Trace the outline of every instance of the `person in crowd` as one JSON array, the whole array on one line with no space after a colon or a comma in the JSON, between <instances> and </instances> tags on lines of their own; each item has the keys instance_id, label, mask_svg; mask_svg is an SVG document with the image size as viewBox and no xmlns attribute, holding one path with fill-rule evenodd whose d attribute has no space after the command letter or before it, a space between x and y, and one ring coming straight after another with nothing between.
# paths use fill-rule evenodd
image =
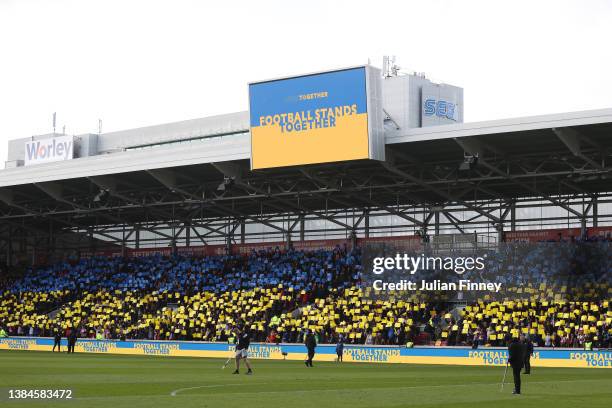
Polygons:
<instances>
[{"instance_id":1,"label":"person in crowd","mask_svg":"<svg viewBox=\"0 0 612 408\"><path fill-rule=\"evenodd\" d=\"M266 343L275 344L277 344L279 341L277 332L275 330L271 330L270 333L266 339Z\"/></svg>"}]
</instances>

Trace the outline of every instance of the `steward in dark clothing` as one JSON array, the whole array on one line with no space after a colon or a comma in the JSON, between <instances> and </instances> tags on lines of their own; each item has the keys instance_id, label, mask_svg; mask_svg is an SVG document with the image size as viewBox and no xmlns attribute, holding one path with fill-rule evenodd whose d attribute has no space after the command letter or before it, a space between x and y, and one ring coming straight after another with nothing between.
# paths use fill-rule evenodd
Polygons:
<instances>
[{"instance_id":1,"label":"steward in dark clothing","mask_svg":"<svg viewBox=\"0 0 612 408\"><path fill-rule=\"evenodd\" d=\"M57 329L55 329L54 334L54 343L53 347L52 352L54 352L56 347L58 348L58 352L61 352L61 332Z\"/></svg>"},{"instance_id":2,"label":"steward in dark clothing","mask_svg":"<svg viewBox=\"0 0 612 408\"><path fill-rule=\"evenodd\" d=\"M307 349L308 353L308 358L305 362L306 366L309 367L313 367L313 365L312 361L314 357L315 353L315 349L317 344L316 341L314 334L310 331L306 336L305 341L305 345Z\"/></svg>"},{"instance_id":3,"label":"steward in dark clothing","mask_svg":"<svg viewBox=\"0 0 612 408\"><path fill-rule=\"evenodd\" d=\"M337 362L342 362L343 360L344 340L342 336L340 336L337 343L336 348L337 358Z\"/></svg>"},{"instance_id":4,"label":"steward in dark clothing","mask_svg":"<svg viewBox=\"0 0 612 408\"><path fill-rule=\"evenodd\" d=\"M73 328L70 332L68 336L68 353L74 353L74 349L77 341L77 332L76 328Z\"/></svg>"},{"instance_id":5,"label":"steward in dark clothing","mask_svg":"<svg viewBox=\"0 0 612 408\"><path fill-rule=\"evenodd\" d=\"M524 341L524 374L530 374L530 370L531 368L530 363L530 359L533 354L534 348L534 346L531 340L527 337Z\"/></svg>"},{"instance_id":6,"label":"steward in dark clothing","mask_svg":"<svg viewBox=\"0 0 612 408\"><path fill-rule=\"evenodd\" d=\"M508 361L512 368L515 388L514 389L513 394L521 394L521 380L520 376L524 361L524 346L517 338L512 338L508 347L509 356Z\"/></svg>"}]
</instances>

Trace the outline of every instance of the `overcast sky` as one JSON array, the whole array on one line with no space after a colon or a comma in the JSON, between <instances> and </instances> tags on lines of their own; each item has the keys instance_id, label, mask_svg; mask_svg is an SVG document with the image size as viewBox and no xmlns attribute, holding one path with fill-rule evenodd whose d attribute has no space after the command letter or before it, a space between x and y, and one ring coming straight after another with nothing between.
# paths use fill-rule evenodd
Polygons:
<instances>
[{"instance_id":1,"label":"overcast sky","mask_svg":"<svg viewBox=\"0 0 612 408\"><path fill-rule=\"evenodd\" d=\"M425 72L430 78L465 87L465 121L472 121L612 107L612 0L540 1L405 0L401 1L279 0L211 1L151 0L0 0L0 161L4 163L8 140L51 132L52 113L57 111L59 131L64 124L69 135L97 131L98 118L102 118L104 132L246 110L248 81L366 63L369 57L374 65L381 66L382 55L397 55L399 65L407 71Z\"/></svg>"}]
</instances>

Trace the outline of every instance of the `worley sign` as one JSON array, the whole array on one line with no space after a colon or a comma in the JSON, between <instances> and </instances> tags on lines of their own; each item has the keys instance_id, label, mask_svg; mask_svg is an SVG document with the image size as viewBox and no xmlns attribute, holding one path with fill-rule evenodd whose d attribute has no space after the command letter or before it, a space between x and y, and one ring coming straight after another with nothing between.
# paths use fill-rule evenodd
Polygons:
<instances>
[{"instance_id":1,"label":"worley sign","mask_svg":"<svg viewBox=\"0 0 612 408\"><path fill-rule=\"evenodd\" d=\"M38 140L27 141L25 144L25 153L24 164L25 166L44 163L68 160L73 159L74 145L74 140L73 136L59 136L53 138Z\"/></svg>"}]
</instances>

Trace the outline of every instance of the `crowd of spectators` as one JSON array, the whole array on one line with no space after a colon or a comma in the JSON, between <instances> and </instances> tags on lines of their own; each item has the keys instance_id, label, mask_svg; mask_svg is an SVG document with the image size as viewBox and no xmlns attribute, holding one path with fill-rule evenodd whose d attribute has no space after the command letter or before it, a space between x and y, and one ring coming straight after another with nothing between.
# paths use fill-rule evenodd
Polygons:
<instances>
[{"instance_id":1,"label":"crowd of spectators","mask_svg":"<svg viewBox=\"0 0 612 408\"><path fill-rule=\"evenodd\" d=\"M368 298L364 293L360 250L341 247L331 250L305 251L284 251L278 248L256 251L246 255L196 257L156 255L129 259L100 257L85 258L32 269L19 279L1 281L0 290L0 324L10 336L50 336L57 330L76 329L81 338L228 341L235 326L247 326L256 341L299 343L306 330L315 332L320 343L334 343L341 337L348 343L375 344L503 345L507 336L529 335L539 346L582 347L588 341L599 347L611 347L612 311L609 307L610 288L585 286L601 297L587 300L560 298L543 299L540 295L555 289L543 278L552 274L563 276L568 264L580 270L579 277L594 276L603 283L612 271L612 251L602 245L594 252L579 252L569 261L567 252L557 252L555 257L546 246L517 253L502 248L489 254L486 276L505 280L507 285L522 289L527 281L540 291L539 296L504 301L480 300L461 305L453 302L423 302ZM502 273L498 268L514 271L516 275ZM595 263L593 253L599 257Z\"/></svg>"}]
</instances>

